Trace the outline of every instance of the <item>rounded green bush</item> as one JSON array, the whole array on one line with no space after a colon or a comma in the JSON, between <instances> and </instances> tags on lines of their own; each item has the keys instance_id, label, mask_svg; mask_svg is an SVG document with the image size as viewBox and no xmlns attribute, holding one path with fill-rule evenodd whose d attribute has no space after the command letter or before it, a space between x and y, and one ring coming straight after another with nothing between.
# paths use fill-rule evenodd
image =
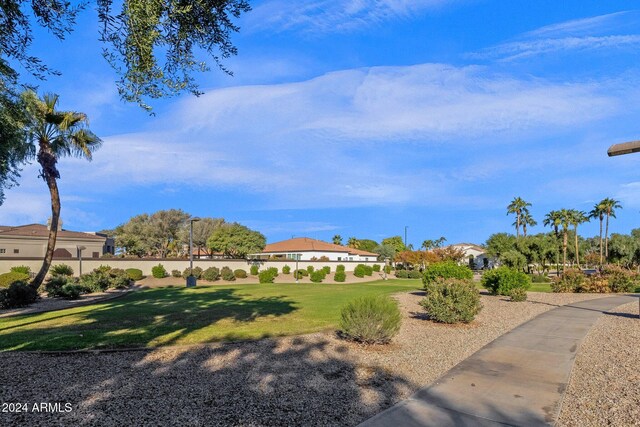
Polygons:
<instances>
[{"instance_id":1,"label":"rounded green bush","mask_svg":"<svg viewBox=\"0 0 640 427\"><path fill-rule=\"evenodd\" d=\"M182 277L182 273L179 270L175 269L177 270L172 270L171 275L175 278L180 278Z\"/></svg>"},{"instance_id":2,"label":"rounded green bush","mask_svg":"<svg viewBox=\"0 0 640 427\"><path fill-rule=\"evenodd\" d=\"M124 270L115 268L117 269L112 269L108 272L109 280L109 288L122 289L127 287L131 285L131 280L128 274Z\"/></svg>"},{"instance_id":3,"label":"rounded green bush","mask_svg":"<svg viewBox=\"0 0 640 427\"><path fill-rule=\"evenodd\" d=\"M84 288L80 285L72 283L67 283L61 287L60 296L65 299L74 300L79 298L82 293L84 293Z\"/></svg>"},{"instance_id":4,"label":"rounded green bush","mask_svg":"<svg viewBox=\"0 0 640 427\"><path fill-rule=\"evenodd\" d=\"M345 272L345 266L341 264L340 264L336 266L336 272Z\"/></svg>"},{"instance_id":5,"label":"rounded green bush","mask_svg":"<svg viewBox=\"0 0 640 427\"><path fill-rule=\"evenodd\" d=\"M337 271L334 275L334 281L337 282L345 282L346 280L346 273L343 271Z\"/></svg>"},{"instance_id":6,"label":"rounded green bush","mask_svg":"<svg viewBox=\"0 0 640 427\"><path fill-rule=\"evenodd\" d=\"M14 281L6 288L0 289L0 307L5 308L14 308L26 306L36 301L38 297L38 292L24 281Z\"/></svg>"},{"instance_id":7,"label":"rounded green bush","mask_svg":"<svg viewBox=\"0 0 640 427\"><path fill-rule=\"evenodd\" d=\"M203 270L201 267L194 267L192 271L188 266L182 273L182 277L186 279L188 277L192 274L196 279L200 279L202 278Z\"/></svg>"},{"instance_id":8,"label":"rounded green bush","mask_svg":"<svg viewBox=\"0 0 640 427\"><path fill-rule=\"evenodd\" d=\"M430 264L425 270L422 277L423 283L426 289L430 284L434 283L439 279L448 279L471 280L473 277L473 272L467 265L459 265L452 261L446 261Z\"/></svg>"},{"instance_id":9,"label":"rounded green bush","mask_svg":"<svg viewBox=\"0 0 640 427\"><path fill-rule=\"evenodd\" d=\"M290 274L291 270L291 267L289 265L285 265L284 267L283 265L282 272L284 274Z\"/></svg>"},{"instance_id":10,"label":"rounded green bush","mask_svg":"<svg viewBox=\"0 0 640 427\"><path fill-rule=\"evenodd\" d=\"M407 270L397 270L395 274L396 277L398 278L405 279L409 278L409 271Z\"/></svg>"},{"instance_id":11,"label":"rounded green bush","mask_svg":"<svg viewBox=\"0 0 640 427\"><path fill-rule=\"evenodd\" d=\"M259 283L273 283L276 276L277 277L277 268L269 268L267 269L259 272L258 276L259 280Z\"/></svg>"},{"instance_id":12,"label":"rounded green bush","mask_svg":"<svg viewBox=\"0 0 640 427\"><path fill-rule=\"evenodd\" d=\"M211 281L215 281L219 279L220 275L220 270L216 267L210 267L203 271L202 277L204 280Z\"/></svg>"},{"instance_id":13,"label":"rounded green bush","mask_svg":"<svg viewBox=\"0 0 640 427\"><path fill-rule=\"evenodd\" d=\"M49 297L59 297L63 296L62 293L62 287L69 282L68 276L54 275L46 281L44 287Z\"/></svg>"},{"instance_id":14,"label":"rounded green bush","mask_svg":"<svg viewBox=\"0 0 640 427\"><path fill-rule=\"evenodd\" d=\"M257 265L251 265L250 268L250 274L256 276L254 275L258 275L259 271L259 266Z\"/></svg>"},{"instance_id":15,"label":"rounded green bush","mask_svg":"<svg viewBox=\"0 0 640 427\"><path fill-rule=\"evenodd\" d=\"M611 292L617 293L622 292L626 293L633 292L638 282L638 274L634 272L618 266L612 265L608 265L602 270L602 275L607 279Z\"/></svg>"},{"instance_id":16,"label":"rounded green bush","mask_svg":"<svg viewBox=\"0 0 640 427\"><path fill-rule=\"evenodd\" d=\"M8 288L12 283L17 282L23 282L29 280L29 275L24 273L18 272L10 272L8 273L0 274L0 288Z\"/></svg>"},{"instance_id":17,"label":"rounded green bush","mask_svg":"<svg viewBox=\"0 0 640 427\"><path fill-rule=\"evenodd\" d=\"M155 278L163 278L167 276L167 272L165 268L162 264L158 264L157 266L152 267L152 276Z\"/></svg>"},{"instance_id":18,"label":"rounded green bush","mask_svg":"<svg viewBox=\"0 0 640 427\"><path fill-rule=\"evenodd\" d=\"M381 268L379 264L374 264L372 267L373 271L376 272L380 272L381 270Z\"/></svg>"},{"instance_id":19,"label":"rounded green bush","mask_svg":"<svg viewBox=\"0 0 640 427\"><path fill-rule=\"evenodd\" d=\"M21 273L28 275L32 274L31 273L31 270L29 266L26 266L23 265L19 266L15 266L10 268L11 273L12 272Z\"/></svg>"},{"instance_id":20,"label":"rounded green bush","mask_svg":"<svg viewBox=\"0 0 640 427\"><path fill-rule=\"evenodd\" d=\"M220 271L221 278L226 281L235 281L235 276L233 270L231 270L228 266L224 266Z\"/></svg>"},{"instance_id":21,"label":"rounded green bush","mask_svg":"<svg viewBox=\"0 0 640 427\"><path fill-rule=\"evenodd\" d=\"M365 266L362 264L358 264L354 269L354 276L357 277L362 278L365 276L366 272Z\"/></svg>"},{"instance_id":22,"label":"rounded green bush","mask_svg":"<svg viewBox=\"0 0 640 427\"><path fill-rule=\"evenodd\" d=\"M435 321L449 324L462 322L467 323L472 321L482 308L478 291L475 287L473 283L467 280L454 279L438 279L434 282L428 285L426 292L426 296L420 303L425 309L429 318Z\"/></svg>"},{"instance_id":23,"label":"rounded green bush","mask_svg":"<svg viewBox=\"0 0 640 427\"><path fill-rule=\"evenodd\" d=\"M300 269L294 272L294 278L300 279L309 275L308 271L305 269Z\"/></svg>"},{"instance_id":24,"label":"rounded green bush","mask_svg":"<svg viewBox=\"0 0 640 427\"><path fill-rule=\"evenodd\" d=\"M400 329L401 323L401 314L396 301L387 296L366 296L354 300L349 303L342 309L339 327L339 331L343 337L356 341L368 344L384 344L389 342L397 334Z\"/></svg>"},{"instance_id":25,"label":"rounded green bush","mask_svg":"<svg viewBox=\"0 0 640 427\"><path fill-rule=\"evenodd\" d=\"M324 270L325 275L331 273L331 267L329 266L324 266L322 269L323 272Z\"/></svg>"},{"instance_id":26,"label":"rounded green bush","mask_svg":"<svg viewBox=\"0 0 640 427\"><path fill-rule=\"evenodd\" d=\"M74 272L72 268L68 265L64 264L58 264L51 267L50 271L53 276L73 276Z\"/></svg>"},{"instance_id":27,"label":"rounded green bush","mask_svg":"<svg viewBox=\"0 0 640 427\"><path fill-rule=\"evenodd\" d=\"M323 270L319 270L312 272L310 275L310 280L315 283L320 283L325 277L326 276Z\"/></svg>"},{"instance_id":28,"label":"rounded green bush","mask_svg":"<svg viewBox=\"0 0 640 427\"><path fill-rule=\"evenodd\" d=\"M522 288L526 290L531 287L531 278L523 272L507 267L500 267L495 269L487 271L483 274L481 281L483 287L490 291L494 295L503 295L508 296L511 290L515 288Z\"/></svg>"},{"instance_id":29,"label":"rounded green bush","mask_svg":"<svg viewBox=\"0 0 640 427\"><path fill-rule=\"evenodd\" d=\"M237 269L233 271L235 278L243 279L248 277L247 273L245 270L241 269Z\"/></svg>"},{"instance_id":30,"label":"rounded green bush","mask_svg":"<svg viewBox=\"0 0 640 427\"><path fill-rule=\"evenodd\" d=\"M313 273L315 269L314 268L314 267L310 265L309 267L308 265L306 269L309 274Z\"/></svg>"},{"instance_id":31,"label":"rounded green bush","mask_svg":"<svg viewBox=\"0 0 640 427\"><path fill-rule=\"evenodd\" d=\"M366 276L372 276L373 274L373 267L368 265L364 265L364 272Z\"/></svg>"},{"instance_id":32,"label":"rounded green bush","mask_svg":"<svg viewBox=\"0 0 640 427\"><path fill-rule=\"evenodd\" d=\"M130 268L125 270L129 276L131 280L138 281L138 280L142 280L143 278L142 270L133 268Z\"/></svg>"},{"instance_id":33,"label":"rounded green bush","mask_svg":"<svg viewBox=\"0 0 640 427\"><path fill-rule=\"evenodd\" d=\"M422 274L420 271L416 270L410 270L408 273L408 278L411 279L418 279L422 278Z\"/></svg>"},{"instance_id":34,"label":"rounded green bush","mask_svg":"<svg viewBox=\"0 0 640 427\"><path fill-rule=\"evenodd\" d=\"M519 302L526 301L527 299L527 293L526 289L522 288L514 288L510 290L509 294L511 301L515 302Z\"/></svg>"}]
</instances>

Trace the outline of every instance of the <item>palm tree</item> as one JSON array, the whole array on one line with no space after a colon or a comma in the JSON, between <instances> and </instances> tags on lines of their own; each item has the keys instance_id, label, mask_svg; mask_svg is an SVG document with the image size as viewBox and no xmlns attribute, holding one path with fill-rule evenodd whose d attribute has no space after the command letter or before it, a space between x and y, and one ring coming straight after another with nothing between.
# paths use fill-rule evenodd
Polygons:
<instances>
[{"instance_id":1,"label":"palm tree","mask_svg":"<svg viewBox=\"0 0 640 427\"><path fill-rule=\"evenodd\" d=\"M354 237L350 237L348 240L348 242L347 246L351 248L358 249L359 245L359 243L358 239Z\"/></svg>"},{"instance_id":2,"label":"palm tree","mask_svg":"<svg viewBox=\"0 0 640 427\"><path fill-rule=\"evenodd\" d=\"M522 214L521 219L521 223L523 230L523 234L525 238L527 235L527 226L531 226L532 227L536 225L537 225L537 223L533 218L531 214L525 209Z\"/></svg>"},{"instance_id":3,"label":"palm tree","mask_svg":"<svg viewBox=\"0 0 640 427\"><path fill-rule=\"evenodd\" d=\"M520 228L522 216L523 213L528 213L527 207L532 205L519 197L515 197L507 207L507 215L512 214L516 214L516 220L514 224L516 227L516 234L518 238L520 234Z\"/></svg>"},{"instance_id":4,"label":"palm tree","mask_svg":"<svg viewBox=\"0 0 640 427\"><path fill-rule=\"evenodd\" d=\"M604 198L600 203L602 204L605 211L606 220L605 243L605 258L608 262L608 243L609 225L609 221L610 217L616 218L615 209L622 209L620 202L610 198Z\"/></svg>"},{"instance_id":5,"label":"palm tree","mask_svg":"<svg viewBox=\"0 0 640 427\"><path fill-rule=\"evenodd\" d=\"M434 248L438 248L442 247L442 245L448 240L444 237L440 237L434 241Z\"/></svg>"},{"instance_id":6,"label":"palm tree","mask_svg":"<svg viewBox=\"0 0 640 427\"><path fill-rule=\"evenodd\" d=\"M589 221L589 217L585 212L573 209L567 211L568 213L568 220L570 224L574 226L575 240L575 253L576 263L579 269L580 268L579 255L579 244L577 228L581 224Z\"/></svg>"},{"instance_id":7,"label":"palm tree","mask_svg":"<svg viewBox=\"0 0 640 427\"><path fill-rule=\"evenodd\" d=\"M434 248L435 247L434 242L433 240L429 239L425 240L424 240L421 246L422 249L423 247L425 251L428 251Z\"/></svg>"},{"instance_id":8,"label":"palm tree","mask_svg":"<svg viewBox=\"0 0 640 427\"><path fill-rule=\"evenodd\" d=\"M594 205L594 207L589 214L590 218L599 218L599 241L600 261L600 265L604 264L603 263L603 224L604 218L606 211L604 204L604 199L598 203Z\"/></svg>"},{"instance_id":9,"label":"palm tree","mask_svg":"<svg viewBox=\"0 0 640 427\"><path fill-rule=\"evenodd\" d=\"M45 94L41 100L34 91L25 91L22 96L27 116L26 128L27 138L26 142L33 154L37 153L36 158L41 167L40 175L46 183L50 193L51 201L51 217L47 247L42 267L31 283L32 288L38 289L45 277L51 264L55 247L59 223L60 211L60 199L57 182L60 176L57 166L58 159L65 156L83 157L91 161L92 154L101 144L101 140L88 129L88 119L84 113L57 110L58 96L54 94Z\"/></svg>"},{"instance_id":10,"label":"palm tree","mask_svg":"<svg viewBox=\"0 0 640 427\"><path fill-rule=\"evenodd\" d=\"M341 235L337 234L338 235L334 235L332 239L333 243L334 244L338 245L342 245L342 239Z\"/></svg>"},{"instance_id":11,"label":"palm tree","mask_svg":"<svg viewBox=\"0 0 640 427\"><path fill-rule=\"evenodd\" d=\"M561 211L552 210L548 213L545 216L543 223L544 226L552 226L553 230L557 243L559 240L559 228L562 223L562 218ZM559 261L558 257L560 256L556 252L556 271L559 272Z\"/></svg>"},{"instance_id":12,"label":"palm tree","mask_svg":"<svg viewBox=\"0 0 640 427\"><path fill-rule=\"evenodd\" d=\"M563 240L563 276L566 269L567 254L568 232L569 225L571 224L571 220L572 216L570 211L566 209L562 209L558 212L559 220L559 224L562 228Z\"/></svg>"}]
</instances>

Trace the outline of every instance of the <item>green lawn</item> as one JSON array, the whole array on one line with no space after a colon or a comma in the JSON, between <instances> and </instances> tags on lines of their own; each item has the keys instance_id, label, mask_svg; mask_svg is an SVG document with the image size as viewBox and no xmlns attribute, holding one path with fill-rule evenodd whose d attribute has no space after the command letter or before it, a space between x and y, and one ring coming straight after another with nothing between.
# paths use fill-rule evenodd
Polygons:
<instances>
[{"instance_id":1,"label":"green lawn","mask_svg":"<svg viewBox=\"0 0 640 427\"><path fill-rule=\"evenodd\" d=\"M155 346L179 344L190 344L223 340L257 339L263 337L307 333L335 327L338 321L341 306L358 296L381 294L387 294L421 288L420 280L395 280L358 284L254 284L205 286L189 289L183 287L150 289L138 292L107 302L65 310L0 319L0 351L13 350L53 350Z\"/></svg>"}]
</instances>

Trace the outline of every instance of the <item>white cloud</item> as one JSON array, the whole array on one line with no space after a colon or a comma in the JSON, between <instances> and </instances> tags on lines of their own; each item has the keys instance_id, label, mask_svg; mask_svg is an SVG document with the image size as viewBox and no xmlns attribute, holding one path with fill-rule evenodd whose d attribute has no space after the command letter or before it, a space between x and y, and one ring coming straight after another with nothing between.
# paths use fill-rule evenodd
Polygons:
<instances>
[{"instance_id":1,"label":"white cloud","mask_svg":"<svg viewBox=\"0 0 640 427\"><path fill-rule=\"evenodd\" d=\"M636 11L622 11L619 12L591 17L572 20L546 26L524 34L523 37L540 38L574 36L578 36L588 34L593 34L605 31L610 31L618 29L639 16Z\"/></svg>"}]
</instances>

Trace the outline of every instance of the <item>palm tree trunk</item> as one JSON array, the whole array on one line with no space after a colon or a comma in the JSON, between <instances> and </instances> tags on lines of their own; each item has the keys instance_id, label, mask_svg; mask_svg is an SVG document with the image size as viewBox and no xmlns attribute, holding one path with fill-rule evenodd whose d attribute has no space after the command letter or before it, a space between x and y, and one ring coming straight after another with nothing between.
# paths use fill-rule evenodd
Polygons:
<instances>
[{"instance_id":1,"label":"palm tree trunk","mask_svg":"<svg viewBox=\"0 0 640 427\"><path fill-rule=\"evenodd\" d=\"M606 222L605 241L605 261L608 262L608 236L609 218L609 214L607 211L606 218Z\"/></svg>"},{"instance_id":2,"label":"palm tree trunk","mask_svg":"<svg viewBox=\"0 0 640 427\"><path fill-rule=\"evenodd\" d=\"M575 247L576 253L575 255L577 267L580 268L579 255L578 235L577 230L577 225L574 229L575 233Z\"/></svg>"},{"instance_id":3,"label":"palm tree trunk","mask_svg":"<svg viewBox=\"0 0 640 427\"><path fill-rule=\"evenodd\" d=\"M599 218L600 220L600 231L599 238L600 260L600 266L602 266L603 262L603 236L602 238L603 232L603 218L601 214Z\"/></svg>"},{"instance_id":4,"label":"palm tree trunk","mask_svg":"<svg viewBox=\"0 0 640 427\"><path fill-rule=\"evenodd\" d=\"M42 167L42 174L48 187L50 192L52 213L51 218L50 227L46 251L42 266L38 273L30 284L34 289L38 289L42 284L51 265L56 243L59 220L61 207L59 193L56 180L59 175L56 166L56 160L54 155L47 149L41 148L38 156L38 160Z\"/></svg>"},{"instance_id":5,"label":"palm tree trunk","mask_svg":"<svg viewBox=\"0 0 640 427\"><path fill-rule=\"evenodd\" d=\"M516 222L516 233L518 238L519 238L520 224L520 215L518 212Z\"/></svg>"},{"instance_id":6,"label":"palm tree trunk","mask_svg":"<svg viewBox=\"0 0 640 427\"><path fill-rule=\"evenodd\" d=\"M563 276L564 274L566 269L567 249L567 243L568 237L567 232L565 229L563 232Z\"/></svg>"}]
</instances>

